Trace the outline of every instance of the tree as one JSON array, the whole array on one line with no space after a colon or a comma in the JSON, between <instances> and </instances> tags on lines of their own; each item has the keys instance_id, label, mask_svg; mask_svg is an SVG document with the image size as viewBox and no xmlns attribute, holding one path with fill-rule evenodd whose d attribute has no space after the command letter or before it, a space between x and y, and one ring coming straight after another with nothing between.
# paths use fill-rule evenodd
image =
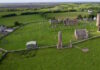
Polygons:
<instances>
[{"instance_id":1,"label":"tree","mask_svg":"<svg viewBox=\"0 0 100 70\"><path fill-rule=\"evenodd\" d=\"M82 20L83 19L82 15L78 15L77 18L78 19Z\"/></svg>"},{"instance_id":2,"label":"tree","mask_svg":"<svg viewBox=\"0 0 100 70\"><path fill-rule=\"evenodd\" d=\"M17 21L14 23L14 26L18 26L23 25Z\"/></svg>"}]
</instances>

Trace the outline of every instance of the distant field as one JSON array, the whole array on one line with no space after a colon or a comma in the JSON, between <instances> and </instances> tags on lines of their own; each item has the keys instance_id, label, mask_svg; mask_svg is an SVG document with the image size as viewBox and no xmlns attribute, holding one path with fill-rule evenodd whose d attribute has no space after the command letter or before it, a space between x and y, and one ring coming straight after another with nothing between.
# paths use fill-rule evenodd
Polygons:
<instances>
[{"instance_id":1,"label":"distant field","mask_svg":"<svg viewBox=\"0 0 100 70\"><path fill-rule=\"evenodd\" d=\"M17 22L26 23L30 22L35 21L33 22L37 21L40 21L44 18L39 18L42 16L38 15L29 15L25 16L19 16L6 18L1 18L0 21L1 26L2 24L7 26L11 26L14 25L14 22L19 21Z\"/></svg>"},{"instance_id":2,"label":"distant field","mask_svg":"<svg viewBox=\"0 0 100 70\"><path fill-rule=\"evenodd\" d=\"M83 15L81 16L88 15L88 13L86 12L66 12L64 13L49 13L48 15L49 17L53 17L61 19L70 18L77 18L78 15Z\"/></svg>"}]
</instances>

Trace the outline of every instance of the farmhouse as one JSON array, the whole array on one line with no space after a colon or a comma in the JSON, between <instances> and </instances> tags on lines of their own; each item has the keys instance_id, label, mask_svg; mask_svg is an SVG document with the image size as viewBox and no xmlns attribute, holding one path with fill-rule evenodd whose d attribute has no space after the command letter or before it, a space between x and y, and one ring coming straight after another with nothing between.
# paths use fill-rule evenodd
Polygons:
<instances>
[{"instance_id":1,"label":"farmhouse","mask_svg":"<svg viewBox=\"0 0 100 70\"><path fill-rule=\"evenodd\" d=\"M26 48L29 49L37 49L38 47L37 46L37 42L35 41L30 41L26 43Z\"/></svg>"},{"instance_id":2,"label":"farmhouse","mask_svg":"<svg viewBox=\"0 0 100 70\"><path fill-rule=\"evenodd\" d=\"M78 40L87 39L88 37L88 33L86 29L76 29L75 32L75 38Z\"/></svg>"},{"instance_id":3,"label":"farmhouse","mask_svg":"<svg viewBox=\"0 0 100 70\"><path fill-rule=\"evenodd\" d=\"M0 27L0 33L5 35L6 34L7 34L14 31L14 29L12 28L7 28L6 26L2 25Z\"/></svg>"},{"instance_id":4,"label":"farmhouse","mask_svg":"<svg viewBox=\"0 0 100 70\"><path fill-rule=\"evenodd\" d=\"M6 27L7 26L1 25L0 28L0 33L3 33L5 31Z\"/></svg>"},{"instance_id":5,"label":"farmhouse","mask_svg":"<svg viewBox=\"0 0 100 70\"><path fill-rule=\"evenodd\" d=\"M74 25L78 24L78 20L77 19L73 19L73 20L68 18L64 20L64 25Z\"/></svg>"}]
</instances>

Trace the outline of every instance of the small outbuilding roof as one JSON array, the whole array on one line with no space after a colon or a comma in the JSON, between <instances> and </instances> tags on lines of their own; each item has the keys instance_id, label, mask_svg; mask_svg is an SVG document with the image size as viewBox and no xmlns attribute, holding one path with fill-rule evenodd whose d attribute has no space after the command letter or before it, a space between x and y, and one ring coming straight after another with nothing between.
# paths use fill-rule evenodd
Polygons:
<instances>
[{"instance_id":1,"label":"small outbuilding roof","mask_svg":"<svg viewBox=\"0 0 100 70\"><path fill-rule=\"evenodd\" d=\"M35 44L37 44L36 41L30 41L26 43L26 45Z\"/></svg>"}]
</instances>

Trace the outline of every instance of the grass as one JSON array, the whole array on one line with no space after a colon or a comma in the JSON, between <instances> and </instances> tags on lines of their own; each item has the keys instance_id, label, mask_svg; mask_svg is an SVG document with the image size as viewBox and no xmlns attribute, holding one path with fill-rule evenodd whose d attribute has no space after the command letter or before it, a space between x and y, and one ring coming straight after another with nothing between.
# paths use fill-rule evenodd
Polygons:
<instances>
[{"instance_id":1,"label":"grass","mask_svg":"<svg viewBox=\"0 0 100 70\"><path fill-rule=\"evenodd\" d=\"M55 45L54 48L50 48L34 50L30 51L23 51L11 53L9 53L5 59L1 62L0 63L0 69L3 70L41 70L100 70L100 54L99 56L100 49L99 44L100 46L99 40L100 42L100 38L89 40L82 43L77 43L79 44L73 45L79 47L79 49L77 48L73 48L58 50L56 48L57 41L57 37L58 31L62 31L63 38L63 45L66 47L70 40L75 41L74 32L75 29L86 28L89 32L90 37L100 35L100 33L97 32L96 21L88 22L83 21L79 22L78 26L65 26L62 24L57 25L57 27L52 29L48 21L42 17L39 15L29 15L25 16L21 16L6 18L0 18L0 24L3 24L7 26L11 26L14 25L14 22L17 21L24 23L30 22L33 21L33 22L25 26L20 28L16 31L10 35L1 40L0 41L0 48L3 48L9 50L14 50L25 49L26 47L26 42L33 40L37 41L38 46L41 47L45 47ZM62 19L69 17L70 18L76 18L77 15L82 14L83 16L89 14L86 12L67 12L65 13L51 13L47 14L47 16L52 17L54 17ZM64 8L64 10L73 8L73 7L78 9L82 7L82 8L86 8L88 5L88 8L92 6L86 4L79 7L78 6L78 5L73 4L69 4L68 6L64 4L65 5L59 6L61 7L57 6L55 7L50 9L51 10L61 9ZM81 49L83 48L89 48L89 52L87 53L82 52ZM0 16L4 14L12 13L14 12L5 12L1 13L0 11ZM47 8L48 9L42 9L40 10L41 12L50 10ZM20 12L15 12L18 14L20 14ZM39 21L44 21L45 20L45 22L41 22ZM0 57L2 56L0 53ZM36 21L38 22L35 22Z\"/></svg>"},{"instance_id":2,"label":"grass","mask_svg":"<svg viewBox=\"0 0 100 70\"><path fill-rule=\"evenodd\" d=\"M4 18L0 18L0 25L3 25L1 24L8 26L13 26L14 24L14 22L19 21L17 22L25 23L35 21L45 20L43 18L42 19L40 15L27 15L25 16L20 16L14 17ZM5 22L5 20L6 20L6 21Z\"/></svg>"},{"instance_id":3,"label":"grass","mask_svg":"<svg viewBox=\"0 0 100 70\"><path fill-rule=\"evenodd\" d=\"M89 14L86 12L67 12L65 13L49 13L48 16L50 17L54 17L58 19L59 17L59 19L72 18L77 18L78 15L82 15L83 16Z\"/></svg>"},{"instance_id":4,"label":"grass","mask_svg":"<svg viewBox=\"0 0 100 70\"><path fill-rule=\"evenodd\" d=\"M32 23L17 30L17 31L10 35L0 41L0 47L1 47L8 50L15 50L22 49L26 48L26 42L33 40L37 41L39 47L45 46L49 46L56 45L57 43L57 37L58 31L62 31L63 39L63 45L67 45L68 44L70 40L75 40L74 34L74 30L77 28L84 28L83 26L83 23L79 23L81 24L76 27L74 26L67 26L61 25L61 24L56 27L58 28L51 28L51 27L48 21L46 22L42 22ZM92 33L90 34L95 35L96 33L93 33L95 32L96 31L96 27L95 26L93 27L90 26L90 24L86 23L87 27L86 25L85 29L86 27L89 31L92 30L94 31L89 33ZM93 26L95 23L92 23Z\"/></svg>"},{"instance_id":5,"label":"grass","mask_svg":"<svg viewBox=\"0 0 100 70\"><path fill-rule=\"evenodd\" d=\"M1 59L2 55L0 52L0 57Z\"/></svg>"},{"instance_id":6,"label":"grass","mask_svg":"<svg viewBox=\"0 0 100 70\"><path fill-rule=\"evenodd\" d=\"M91 49L88 53L84 53L80 50L76 48L69 49L65 49L59 50L53 48L45 49L41 49L36 51L34 50L29 52L25 51L26 52L21 52L9 53L6 58L6 59L2 61L0 65L0 69L5 70L5 69L8 70L13 70L11 69L18 70L52 70L50 69L55 70L95 70L93 69L98 70L100 69L99 64L100 66L99 62L100 63L99 57L100 59L99 51L100 51L99 47L94 46L96 47L91 47Z\"/></svg>"},{"instance_id":7,"label":"grass","mask_svg":"<svg viewBox=\"0 0 100 70\"><path fill-rule=\"evenodd\" d=\"M63 24L59 24L56 28L51 28L51 27L48 21L42 17L39 15L29 15L25 16L19 16L15 17L5 18L0 19L1 23L5 24L5 25L9 26L13 25L15 21L19 21L20 22L25 23L33 21L32 23L23 27L22 27L12 34L6 37L0 41L0 47L8 50L12 50L25 49L26 47L26 42L30 41L32 40L37 41L39 47L49 46L56 45L57 43L57 37L58 31L62 31L63 39L63 45L67 46L67 45L71 39L72 40L75 41L74 32L75 29L78 28L86 28L91 34L91 36L98 35L95 31L97 30L95 24L97 22L93 21L95 22L80 22L78 26L64 26ZM61 17L61 16L60 12L58 15ZM52 15L55 16L58 14L55 15L51 14L52 17ZM41 22L39 21L44 21L45 20L45 22ZM64 12L63 14L65 14ZM73 17L72 15L71 17ZM38 22L35 22L36 21Z\"/></svg>"}]
</instances>

